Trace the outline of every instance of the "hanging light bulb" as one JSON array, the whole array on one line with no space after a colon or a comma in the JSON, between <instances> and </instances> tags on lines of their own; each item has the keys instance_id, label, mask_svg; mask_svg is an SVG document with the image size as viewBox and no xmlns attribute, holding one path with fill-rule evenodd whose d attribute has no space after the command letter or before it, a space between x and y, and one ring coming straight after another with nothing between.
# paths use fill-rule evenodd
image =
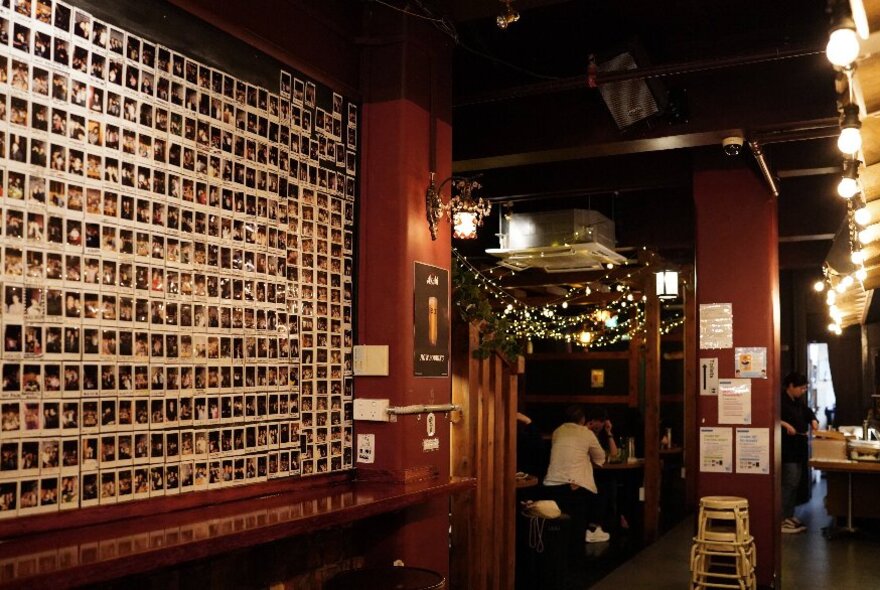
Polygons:
<instances>
[{"instance_id":1,"label":"hanging light bulb","mask_svg":"<svg viewBox=\"0 0 880 590\"><path fill-rule=\"evenodd\" d=\"M838 185L837 189L840 196L846 199L852 198L859 192L858 177L858 168L860 161L852 159L845 159L843 163L843 175Z\"/></svg>"},{"instance_id":2,"label":"hanging light bulb","mask_svg":"<svg viewBox=\"0 0 880 590\"><path fill-rule=\"evenodd\" d=\"M840 151L845 154L854 155L860 150L862 145L861 126L861 122L859 118L859 105L851 103L843 107L843 113L841 119L841 132L837 144Z\"/></svg>"},{"instance_id":3,"label":"hanging light bulb","mask_svg":"<svg viewBox=\"0 0 880 590\"><path fill-rule=\"evenodd\" d=\"M864 267L860 267L855 273L856 279L861 282L865 281L868 275L867 271Z\"/></svg>"},{"instance_id":4,"label":"hanging light bulb","mask_svg":"<svg viewBox=\"0 0 880 590\"><path fill-rule=\"evenodd\" d=\"M870 212L866 206L862 205L861 207L855 210L853 216L854 220L858 225L863 226L868 225L871 221L871 216Z\"/></svg>"},{"instance_id":5,"label":"hanging light bulb","mask_svg":"<svg viewBox=\"0 0 880 590\"><path fill-rule=\"evenodd\" d=\"M825 282L821 280L819 280L814 283L813 287L815 291L820 293L824 291L825 287Z\"/></svg>"},{"instance_id":6,"label":"hanging light bulb","mask_svg":"<svg viewBox=\"0 0 880 590\"><path fill-rule=\"evenodd\" d=\"M854 25L850 19L842 19L831 32L829 36L829 40L826 46L826 55L828 59L833 65L843 68L850 66L858 57L860 50L858 38Z\"/></svg>"},{"instance_id":7,"label":"hanging light bulb","mask_svg":"<svg viewBox=\"0 0 880 590\"><path fill-rule=\"evenodd\" d=\"M830 306L833 305L836 301L836 295L837 295L835 290L829 289L826 296L826 304Z\"/></svg>"},{"instance_id":8,"label":"hanging light bulb","mask_svg":"<svg viewBox=\"0 0 880 590\"><path fill-rule=\"evenodd\" d=\"M853 277L849 275L847 275L841 280L841 284L845 286L843 287L846 289L853 285L854 281Z\"/></svg>"},{"instance_id":9,"label":"hanging light bulb","mask_svg":"<svg viewBox=\"0 0 880 590\"><path fill-rule=\"evenodd\" d=\"M563 309L567 309L568 307L568 303L567 301L563 301L561 305L561 306Z\"/></svg>"},{"instance_id":10,"label":"hanging light bulb","mask_svg":"<svg viewBox=\"0 0 880 590\"><path fill-rule=\"evenodd\" d=\"M851 254L851 262L855 265L861 265L864 261L864 254L862 250L854 250Z\"/></svg>"}]
</instances>

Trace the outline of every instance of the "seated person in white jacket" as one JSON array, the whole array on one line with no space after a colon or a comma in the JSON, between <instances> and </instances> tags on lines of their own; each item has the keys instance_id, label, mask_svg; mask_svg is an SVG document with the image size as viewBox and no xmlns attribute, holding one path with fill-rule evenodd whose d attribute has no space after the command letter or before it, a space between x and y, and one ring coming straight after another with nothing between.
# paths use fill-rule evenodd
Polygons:
<instances>
[{"instance_id":1,"label":"seated person in white jacket","mask_svg":"<svg viewBox=\"0 0 880 590\"><path fill-rule=\"evenodd\" d=\"M567 408L565 414L566 422L553 432L549 467L543 482L561 510L572 518L572 526L578 534L585 530L585 541L590 542L603 542L610 540L610 535L599 526L594 524L600 520L601 505L593 473L593 464L601 465L605 463L606 455L593 431L586 426L585 414L581 406L575 405Z\"/></svg>"}]
</instances>

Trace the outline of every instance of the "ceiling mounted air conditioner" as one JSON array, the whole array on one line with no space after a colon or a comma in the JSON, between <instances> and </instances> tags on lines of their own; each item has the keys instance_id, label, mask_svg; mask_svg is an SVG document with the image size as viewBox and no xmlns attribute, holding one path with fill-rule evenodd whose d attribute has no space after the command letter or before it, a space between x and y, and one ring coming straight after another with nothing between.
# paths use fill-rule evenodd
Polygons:
<instances>
[{"instance_id":1,"label":"ceiling mounted air conditioner","mask_svg":"<svg viewBox=\"0 0 880 590\"><path fill-rule=\"evenodd\" d=\"M626 258L615 252L615 231L613 222L599 212L579 209L557 211L512 214L502 228L500 249L486 249L486 252L500 259L500 264L513 269L541 268L547 272L562 272L598 269L607 264L619 265L626 262Z\"/></svg>"}]
</instances>

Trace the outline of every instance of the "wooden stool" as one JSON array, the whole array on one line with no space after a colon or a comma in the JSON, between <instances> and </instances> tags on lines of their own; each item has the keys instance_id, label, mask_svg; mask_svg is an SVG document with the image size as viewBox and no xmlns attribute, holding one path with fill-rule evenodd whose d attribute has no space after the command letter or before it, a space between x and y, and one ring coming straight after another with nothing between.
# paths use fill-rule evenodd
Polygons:
<instances>
[{"instance_id":1,"label":"wooden stool","mask_svg":"<svg viewBox=\"0 0 880 590\"><path fill-rule=\"evenodd\" d=\"M740 497L726 496L708 496L701 498L698 519L697 535L693 540L690 558L691 582L691 590L700 590L707 588L754 590L756 586L755 572L756 554L754 539L750 534L749 523L748 500Z\"/></svg>"}]
</instances>

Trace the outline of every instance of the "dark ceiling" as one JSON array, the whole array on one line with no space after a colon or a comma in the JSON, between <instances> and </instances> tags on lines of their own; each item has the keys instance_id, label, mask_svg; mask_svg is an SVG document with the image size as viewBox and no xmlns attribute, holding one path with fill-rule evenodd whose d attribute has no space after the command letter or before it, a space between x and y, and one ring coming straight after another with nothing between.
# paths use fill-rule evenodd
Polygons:
<instances>
[{"instance_id":1,"label":"dark ceiling","mask_svg":"<svg viewBox=\"0 0 880 590\"><path fill-rule=\"evenodd\" d=\"M780 262L783 269L811 268L819 270L845 215L845 206L834 191L841 159L835 147L837 118L834 72L822 53L829 25L825 0L792 0L719 2L700 0L513 1L522 18L502 31L494 23L504 4L495 0L446 0L439 9L452 15L459 41L454 58L454 170L462 175L482 174L483 195L498 203L512 202L515 211L593 208L615 220L618 246L626 248L648 247L682 265L693 261L693 216L691 181L695 163L751 168L757 176L762 173L748 147L737 157L723 156L720 140L735 133L759 142L779 190ZM587 86L590 54L600 64L625 50L633 54L662 107L660 113L620 130L598 89ZM497 246L498 206L476 242L455 241L454 245L477 264L492 264L484 249ZM600 71L596 77L601 87L617 74ZM533 271L535 284L560 280L541 276Z\"/></svg>"}]
</instances>

